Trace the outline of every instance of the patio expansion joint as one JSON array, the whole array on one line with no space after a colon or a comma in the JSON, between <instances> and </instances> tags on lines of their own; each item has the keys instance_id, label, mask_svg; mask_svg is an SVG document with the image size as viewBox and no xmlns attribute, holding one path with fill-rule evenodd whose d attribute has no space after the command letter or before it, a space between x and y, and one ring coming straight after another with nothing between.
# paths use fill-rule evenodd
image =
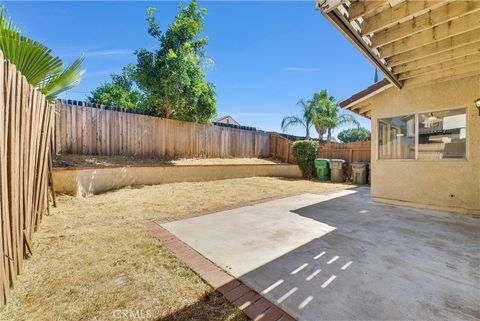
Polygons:
<instances>
[{"instance_id":1,"label":"patio expansion joint","mask_svg":"<svg viewBox=\"0 0 480 321\"><path fill-rule=\"evenodd\" d=\"M295 320L294 318L277 306L272 303L260 294L247 286L240 281L224 271L160 225L159 221L153 221L146 224L146 229L159 241L172 252L201 278L215 290L222 294L228 302L240 309L250 319L255 321L259 320L264 321L291 321Z\"/></svg>"}]
</instances>

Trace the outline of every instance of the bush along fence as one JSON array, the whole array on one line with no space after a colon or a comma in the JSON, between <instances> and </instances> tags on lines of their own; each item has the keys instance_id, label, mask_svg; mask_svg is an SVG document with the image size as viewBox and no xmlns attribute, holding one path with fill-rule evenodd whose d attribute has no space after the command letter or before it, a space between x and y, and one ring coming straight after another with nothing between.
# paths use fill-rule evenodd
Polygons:
<instances>
[{"instance_id":1,"label":"bush along fence","mask_svg":"<svg viewBox=\"0 0 480 321\"><path fill-rule=\"evenodd\" d=\"M317 158L338 159L342 159L346 161L347 171L347 177L351 177L352 170L351 165L354 162L370 162L371 154L371 146L370 141L366 141L362 142L340 143L320 143L317 153ZM290 140L277 134L272 134L271 141L271 155L276 158L289 163L295 163L294 159L292 156L292 146L293 142Z\"/></svg>"},{"instance_id":2,"label":"bush along fence","mask_svg":"<svg viewBox=\"0 0 480 321\"><path fill-rule=\"evenodd\" d=\"M176 158L183 157L218 157L222 158L237 157L270 157L270 133L219 126L172 120L149 116L131 112L122 108L68 101L56 101L55 153L60 154L99 155L118 155L142 157Z\"/></svg>"},{"instance_id":3,"label":"bush along fence","mask_svg":"<svg viewBox=\"0 0 480 321\"><path fill-rule=\"evenodd\" d=\"M54 105L47 102L45 97L31 86L21 74L14 65L5 60L0 51L0 211L1 215L0 240L1 244L0 249L1 260L0 269L0 290L2 294L1 304L5 304L9 294L9 290L14 284L17 276L22 270L23 260L31 249L32 234L37 228L44 214L48 211L49 193L49 181L51 165L51 136L54 119Z\"/></svg>"}]
</instances>

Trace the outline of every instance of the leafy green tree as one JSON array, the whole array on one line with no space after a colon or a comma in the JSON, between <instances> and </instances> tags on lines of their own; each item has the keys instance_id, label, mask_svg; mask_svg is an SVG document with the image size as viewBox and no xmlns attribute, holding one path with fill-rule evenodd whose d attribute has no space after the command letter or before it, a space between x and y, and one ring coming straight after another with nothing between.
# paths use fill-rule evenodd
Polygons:
<instances>
[{"instance_id":1,"label":"leafy green tree","mask_svg":"<svg viewBox=\"0 0 480 321\"><path fill-rule=\"evenodd\" d=\"M135 88L135 84L129 76L130 67L126 67L120 75L111 74L111 82L105 83L100 86L91 92L91 94L88 98L89 102L107 105L117 106L130 109L140 110L147 113L152 113L153 111L147 105L144 95L140 91Z\"/></svg>"},{"instance_id":2,"label":"leafy green tree","mask_svg":"<svg viewBox=\"0 0 480 321\"><path fill-rule=\"evenodd\" d=\"M70 89L79 83L84 71L81 65L83 61L83 54L68 67L65 67L61 59L52 55L51 50L42 44L31 39L21 35L19 30L12 22L11 18L7 16L4 7L0 5L0 49L3 53L4 57L16 66L17 70L21 72L26 78L28 82L39 90L50 100L54 99L63 92Z\"/></svg>"},{"instance_id":3,"label":"leafy green tree","mask_svg":"<svg viewBox=\"0 0 480 321\"><path fill-rule=\"evenodd\" d=\"M340 109L339 105L337 101L334 97L328 95L327 90L323 90L319 93L314 95L314 97L312 100L316 110L315 115L315 125L318 131L319 130L327 133L327 141L330 143L332 139L332 133L334 129L344 124L349 123L356 124L358 127L359 123L353 115L347 114L343 114Z\"/></svg>"},{"instance_id":4,"label":"leafy green tree","mask_svg":"<svg viewBox=\"0 0 480 321\"><path fill-rule=\"evenodd\" d=\"M307 140L310 139L310 132L313 125L316 117L315 112L316 112L314 104L312 104L312 101L307 101L301 98L296 104L301 107L302 115L300 116L296 115L292 116L287 116L282 120L281 125L282 130L285 132L289 127L299 125L305 128L305 135Z\"/></svg>"},{"instance_id":5,"label":"leafy green tree","mask_svg":"<svg viewBox=\"0 0 480 321\"><path fill-rule=\"evenodd\" d=\"M173 118L186 121L207 122L216 115L216 104L214 87L212 83L205 81L205 75L204 68L211 62L206 58L205 49L207 42L207 38L198 36L204 29L204 17L207 10L198 8L197 1L193 0L188 6L180 5L180 11L173 22L163 34L153 15L156 9L149 8L147 12L149 27L148 31L151 36L158 40L160 44L159 49L151 51L143 49L136 52L137 62L132 74L140 89L144 92L149 104L155 108L155 114L167 118Z\"/></svg>"},{"instance_id":6,"label":"leafy green tree","mask_svg":"<svg viewBox=\"0 0 480 321\"><path fill-rule=\"evenodd\" d=\"M368 129L364 128L351 128L342 131L336 136L340 139L339 140L345 143L351 142L362 141L369 141L371 138L371 133Z\"/></svg>"}]
</instances>

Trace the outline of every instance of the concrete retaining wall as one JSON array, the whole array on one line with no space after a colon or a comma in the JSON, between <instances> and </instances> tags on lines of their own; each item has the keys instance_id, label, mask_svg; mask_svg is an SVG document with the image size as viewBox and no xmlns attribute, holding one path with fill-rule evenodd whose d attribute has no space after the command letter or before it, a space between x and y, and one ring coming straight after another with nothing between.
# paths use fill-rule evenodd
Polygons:
<instances>
[{"instance_id":1,"label":"concrete retaining wall","mask_svg":"<svg viewBox=\"0 0 480 321\"><path fill-rule=\"evenodd\" d=\"M110 167L94 168L55 168L53 171L53 180L56 192L77 196L86 196L100 193L128 186L139 185L151 185L178 182L190 182L262 176L269 177L277 177L302 178L301 172L297 165L285 164L249 164L247 165L171 165L149 166Z\"/></svg>"}]
</instances>

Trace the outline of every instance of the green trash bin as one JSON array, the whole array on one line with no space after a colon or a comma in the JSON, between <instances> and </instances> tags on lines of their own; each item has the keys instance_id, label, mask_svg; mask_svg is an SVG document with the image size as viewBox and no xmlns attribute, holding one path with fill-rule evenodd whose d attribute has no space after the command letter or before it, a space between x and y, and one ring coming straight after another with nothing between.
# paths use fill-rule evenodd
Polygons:
<instances>
[{"instance_id":1,"label":"green trash bin","mask_svg":"<svg viewBox=\"0 0 480 321\"><path fill-rule=\"evenodd\" d=\"M315 165L318 179L322 181L326 181L330 180L330 176L329 161L328 159L324 159L320 158L315 160Z\"/></svg>"}]
</instances>

